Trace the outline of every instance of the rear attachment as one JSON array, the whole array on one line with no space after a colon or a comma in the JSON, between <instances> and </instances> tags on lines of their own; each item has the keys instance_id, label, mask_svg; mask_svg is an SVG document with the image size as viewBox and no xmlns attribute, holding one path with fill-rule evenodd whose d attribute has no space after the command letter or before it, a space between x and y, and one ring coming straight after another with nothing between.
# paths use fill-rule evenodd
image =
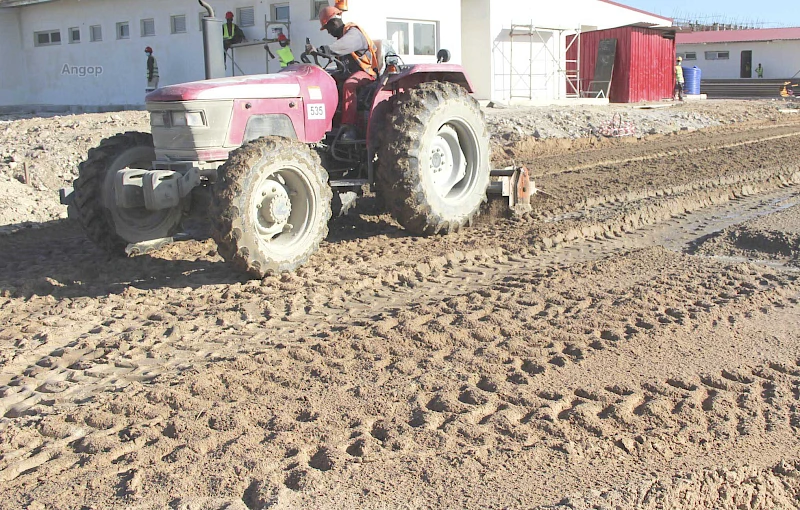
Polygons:
<instances>
[{"instance_id":1,"label":"rear attachment","mask_svg":"<svg viewBox=\"0 0 800 510\"><path fill-rule=\"evenodd\" d=\"M538 192L534 182L530 177L530 173L526 167L509 167L502 169L492 170L490 174L491 181L486 193L490 201L489 210L492 215L505 211L505 216L521 215L531 212L532 208L530 204L531 197Z\"/></svg>"}]
</instances>

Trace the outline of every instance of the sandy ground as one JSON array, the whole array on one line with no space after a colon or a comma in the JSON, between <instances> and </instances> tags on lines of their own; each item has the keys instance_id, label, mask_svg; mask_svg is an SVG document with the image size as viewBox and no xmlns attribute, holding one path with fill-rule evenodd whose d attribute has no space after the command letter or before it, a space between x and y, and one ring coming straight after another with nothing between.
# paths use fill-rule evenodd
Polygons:
<instances>
[{"instance_id":1,"label":"sandy ground","mask_svg":"<svg viewBox=\"0 0 800 510\"><path fill-rule=\"evenodd\" d=\"M230 271L207 240L184 240L146 256L114 260L92 246L71 222L54 222L0 237L0 482L2 508L179 508L183 509L334 508L792 509L800 497L800 276L795 264L800 217L800 119L770 115L693 132L615 140L586 139L543 141L528 137L500 142L502 154L531 168L542 191L534 200L534 213L521 218L488 220L452 236L410 237L367 201L336 223L317 255L298 273L250 281Z\"/></svg>"}]
</instances>

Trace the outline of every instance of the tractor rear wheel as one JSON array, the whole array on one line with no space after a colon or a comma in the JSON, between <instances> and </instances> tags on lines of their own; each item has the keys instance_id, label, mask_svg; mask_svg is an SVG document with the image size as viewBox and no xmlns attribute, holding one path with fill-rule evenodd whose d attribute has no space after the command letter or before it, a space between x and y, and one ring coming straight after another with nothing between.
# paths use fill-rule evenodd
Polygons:
<instances>
[{"instance_id":1,"label":"tractor rear wheel","mask_svg":"<svg viewBox=\"0 0 800 510\"><path fill-rule=\"evenodd\" d=\"M397 96L387 122L379 157L377 177L389 211L407 231L420 235L453 232L472 222L486 198L486 193L489 183L489 137L483 114L476 100L463 88L453 83L429 82L407 90Z\"/></svg>"},{"instance_id":2,"label":"tractor rear wheel","mask_svg":"<svg viewBox=\"0 0 800 510\"><path fill-rule=\"evenodd\" d=\"M99 146L89 151L87 159L79 167L79 176L74 183L74 205L77 216L90 240L110 252L123 255L127 244L171 237L178 231L183 215L182 206L152 212L143 207L123 208L116 205L114 183L116 172L125 168L150 169L156 155L151 134L138 132L127 132L103 140Z\"/></svg>"},{"instance_id":3,"label":"tractor rear wheel","mask_svg":"<svg viewBox=\"0 0 800 510\"><path fill-rule=\"evenodd\" d=\"M219 170L219 181L214 185L211 214L214 227L212 236L217 243L220 255L238 269L260 278L271 272L278 273L292 271L307 261L328 233L328 221L331 215L331 190L327 183L327 174L322 167L318 156L306 144L279 137L266 137L247 143L231 153L230 158Z\"/></svg>"}]
</instances>

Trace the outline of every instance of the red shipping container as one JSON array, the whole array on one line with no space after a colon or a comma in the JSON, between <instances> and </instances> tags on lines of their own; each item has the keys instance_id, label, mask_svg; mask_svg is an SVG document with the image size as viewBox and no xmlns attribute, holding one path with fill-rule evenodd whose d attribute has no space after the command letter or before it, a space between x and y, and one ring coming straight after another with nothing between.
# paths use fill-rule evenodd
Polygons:
<instances>
[{"instance_id":1,"label":"red shipping container","mask_svg":"<svg viewBox=\"0 0 800 510\"><path fill-rule=\"evenodd\" d=\"M580 35L580 74L581 90L587 90L594 74L598 47L602 39L617 39L616 54L609 98L612 103L629 103L643 101L656 101L672 97L674 86L673 68L675 64L675 34L674 30L653 29L636 26L626 26L616 28L585 32ZM567 60L578 60L578 45L573 45L567 52ZM568 74L575 71L575 63L567 63ZM567 42L567 46L575 36L571 36ZM572 90L571 85L567 84L568 90Z\"/></svg>"}]
</instances>

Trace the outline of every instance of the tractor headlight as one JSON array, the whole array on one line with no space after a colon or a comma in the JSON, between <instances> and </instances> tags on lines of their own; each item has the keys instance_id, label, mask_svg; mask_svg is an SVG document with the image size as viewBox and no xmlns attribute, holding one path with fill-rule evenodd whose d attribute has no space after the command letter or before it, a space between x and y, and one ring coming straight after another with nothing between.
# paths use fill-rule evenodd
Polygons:
<instances>
[{"instance_id":1,"label":"tractor headlight","mask_svg":"<svg viewBox=\"0 0 800 510\"><path fill-rule=\"evenodd\" d=\"M205 126L206 124L203 112L190 112L172 111L172 125L176 127L198 127Z\"/></svg>"},{"instance_id":2,"label":"tractor headlight","mask_svg":"<svg viewBox=\"0 0 800 510\"><path fill-rule=\"evenodd\" d=\"M163 127L167 126L169 122L168 113L162 111L150 112L150 125L154 127Z\"/></svg>"}]
</instances>

